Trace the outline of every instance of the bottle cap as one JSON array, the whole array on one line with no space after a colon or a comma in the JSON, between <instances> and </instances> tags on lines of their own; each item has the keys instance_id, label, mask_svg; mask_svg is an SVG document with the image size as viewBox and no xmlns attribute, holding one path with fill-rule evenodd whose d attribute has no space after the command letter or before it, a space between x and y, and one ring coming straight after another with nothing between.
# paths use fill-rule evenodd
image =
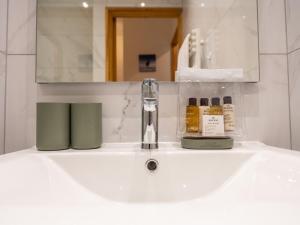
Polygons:
<instances>
[{"instance_id":1,"label":"bottle cap","mask_svg":"<svg viewBox=\"0 0 300 225\"><path fill-rule=\"evenodd\" d=\"M226 104L232 104L232 97L230 96L225 96L223 99L223 103Z\"/></svg>"},{"instance_id":2,"label":"bottle cap","mask_svg":"<svg viewBox=\"0 0 300 225\"><path fill-rule=\"evenodd\" d=\"M207 98L201 98L200 101L200 106L208 106L209 104L209 99Z\"/></svg>"},{"instance_id":3,"label":"bottle cap","mask_svg":"<svg viewBox=\"0 0 300 225\"><path fill-rule=\"evenodd\" d=\"M219 97L216 97L212 98L211 103L212 101L212 106L220 106L220 98Z\"/></svg>"},{"instance_id":4,"label":"bottle cap","mask_svg":"<svg viewBox=\"0 0 300 225\"><path fill-rule=\"evenodd\" d=\"M196 106L197 104L197 99L195 98L189 98L189 105Z\"/></svg>"}]
</instances>

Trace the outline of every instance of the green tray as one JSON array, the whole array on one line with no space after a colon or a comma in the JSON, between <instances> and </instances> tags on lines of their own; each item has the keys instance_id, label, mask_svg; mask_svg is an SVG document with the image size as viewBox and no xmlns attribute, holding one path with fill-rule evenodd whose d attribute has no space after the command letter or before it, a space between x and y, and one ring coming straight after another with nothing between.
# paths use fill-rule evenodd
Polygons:
<instances>
[{"instance_id":1,"label":"green tray","mask_svg":"<svg viewBox=\"0 0 300 225\"><path fill-rule=\"evenodd\" d=\"M181 144L182 148L188 149L203 150L214 150L231 149L233 148L234 140L230 137L192 137L186 136L188 137L183 137L181 140Z\"/></svg>"}]
</instances>

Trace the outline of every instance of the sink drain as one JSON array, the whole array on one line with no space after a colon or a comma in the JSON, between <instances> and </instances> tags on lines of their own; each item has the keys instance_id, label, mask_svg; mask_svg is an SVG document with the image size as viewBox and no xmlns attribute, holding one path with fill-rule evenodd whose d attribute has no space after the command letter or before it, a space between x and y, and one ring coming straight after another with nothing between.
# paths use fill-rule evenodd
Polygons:
<instances>
[{"instance_id":1,"label":"sink drain","mask_svg":"<svg viewBox=\"0 0 300 225\"><path fill-rule=\"evenodd\" d=\"M158 161L154 159L150 159L146 161L146 168L151 172L153 172L157 170L158 166Z\"/></svg>"}]
</instances>

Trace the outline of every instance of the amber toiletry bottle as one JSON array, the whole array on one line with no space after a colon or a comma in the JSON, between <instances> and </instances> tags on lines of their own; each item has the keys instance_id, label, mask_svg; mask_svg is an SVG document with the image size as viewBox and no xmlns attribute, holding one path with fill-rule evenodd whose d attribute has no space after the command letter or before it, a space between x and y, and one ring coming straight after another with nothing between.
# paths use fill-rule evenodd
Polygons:
<instances>
[{"instance_id":1,"label":"amber toiletry bottle","mask_svg":"<svg viewBox=\"0 0 300 225\"><path fill-rule=\"evenodd\" d=\"M202 132L203 122L202 124L203 115L209 115L209 109L210 111L209 103L209 99L207 98L202 98L200 99L199 114L199 132L202 133Z\"/></svg>"},{"instance_id":2,"label":"amber toiletry bottle","mask_svg":"<svg viewBox=\"0 0 300 225\"><path fill-rule=\"evenodd\" d=\"M189 103L187 107L186 108L186 132L191 133L195 133L199 132L199 108L197 105L197 99L195 98L189 98Z\"/></svg>"},{"instance_id":3,"label":"amber toiletry bottle","mask_svg":"<svg viewBox=\"0 0 300 225\"><path fill-rule=\"evenodd\" d=\"M235 118L234 105L232 103L232 97L230 96L225 96L223 99L223 107L224 119L224 123L225 131L234 131L235 129Z\"/></svg>"},{"instance_id":4,"label":"amber toiletry bottle","mask_svg":"<svg viewBox=\"0 0 300 225\"><path fill-rule=\"evenodd\" d=\"M223 115L223 109L220 104L220 99L219 97L215 97L211 99L211 106L209 110L209 115Z\"/></svg>"}]
</instances>

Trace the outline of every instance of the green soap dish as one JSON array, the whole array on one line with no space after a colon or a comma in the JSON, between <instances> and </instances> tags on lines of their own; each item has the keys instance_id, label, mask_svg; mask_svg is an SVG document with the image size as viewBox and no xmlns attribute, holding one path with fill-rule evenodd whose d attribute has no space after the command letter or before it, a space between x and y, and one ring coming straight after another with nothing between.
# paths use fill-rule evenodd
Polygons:
<instances>
[{"instance_id":1,"label":"green soap dish","mask_svg":"<svg viewBox=\"0 0 300 225\"><path fill-rule=\"evenodd\" d=\"M234 140L230 137L225 136L223 137L198 137L186 136L181 139L181 144L182 148L188 149L201 150L216 150L231 149L233 148Z\"/></svg>"}]
</instances>

